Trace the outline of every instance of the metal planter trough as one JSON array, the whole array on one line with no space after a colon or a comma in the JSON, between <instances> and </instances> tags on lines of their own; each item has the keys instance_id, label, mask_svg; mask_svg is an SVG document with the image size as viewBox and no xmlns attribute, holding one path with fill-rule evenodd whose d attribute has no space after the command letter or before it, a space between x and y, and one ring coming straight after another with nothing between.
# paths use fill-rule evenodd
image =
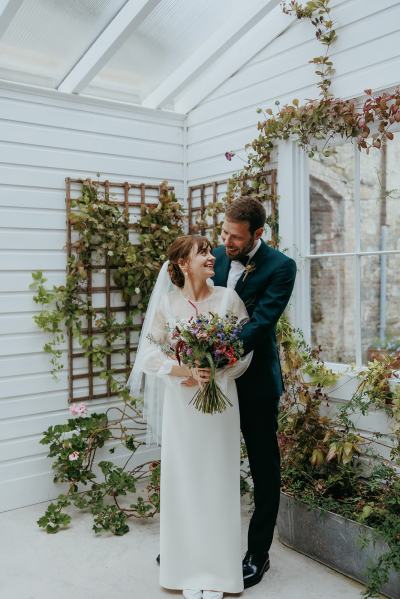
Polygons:
<instances>
[{"instance_id":1,"label":"metal planter trough","mask_svg":"<svg viewBox=\"0 0 400 599\"><path fill-rule=\"evenodd\" d=\"M357 544L357 540L362 532L372 531L370 527L331 512L324 512L318 508L310 508L304 503L281 491L279 512L277 521L278 539L284 544L362 583L366 583L365 571L368 566L375 562L378 557L388 549L384 541L376 540L375 545L371 542L362 550ZM380 592L391 599L400 599L400 573L393 570L388 581L382 588Z\"/></svg>"}]
</instances>

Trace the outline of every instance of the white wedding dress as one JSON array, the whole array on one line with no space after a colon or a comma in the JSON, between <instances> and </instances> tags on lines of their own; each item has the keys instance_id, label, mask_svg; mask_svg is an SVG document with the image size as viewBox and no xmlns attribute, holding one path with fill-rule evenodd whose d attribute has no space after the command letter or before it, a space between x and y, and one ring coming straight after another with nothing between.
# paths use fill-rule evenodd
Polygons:
<instances>
[{"instance_id":1,"label":"white wedding dress","mask_svg":"<svg viewBox=\"0 0 400 599\"><path fill-rule=\"evenodd\" d=\"M248 354L231 367L226 367L217 372L217 381L232 403L224 412L210 415L202 413L189 403L198 388L181 386L182 378L167 374L173 361L166 356L157 345L149 345L143 363L143 372L163 377L165 384L162 424L160 522L160 586L170 589L209 589L238 594L243 590L241 532L240 489L240 419L235 379L246 370L251 361L252 353ZM156 312L151 333L158 340L164 342L169 338L166 323L171 327L178 320L196 316L196 307L199 314L206 314L210 311L222 314L231 309L242 320L249 318L244 304L235 291L228 288L210 286L211 295L204 300L190 303L177 287L163 297Z\"/></svg>"}]
</instances>

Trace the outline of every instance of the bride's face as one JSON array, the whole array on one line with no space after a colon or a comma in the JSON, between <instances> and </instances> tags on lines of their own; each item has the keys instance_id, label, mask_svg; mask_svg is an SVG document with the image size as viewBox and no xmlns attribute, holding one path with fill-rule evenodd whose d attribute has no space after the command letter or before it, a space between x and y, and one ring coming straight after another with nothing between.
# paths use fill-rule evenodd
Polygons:
<instances>
[{"instance_id":1,"label":"bride's face","mask_svg":"<svg viewBox=\"0 0 400 599\"><path fill-rule=\"evenodd\" d=\"M192 249L188 259L185 264L182 265L183 272L195 280L204 280L215 275L214 269L215 257L211 254L211 250L209 246L207 246L199 250L197 244L195 244Z\"/></svg>"}]
</instances>

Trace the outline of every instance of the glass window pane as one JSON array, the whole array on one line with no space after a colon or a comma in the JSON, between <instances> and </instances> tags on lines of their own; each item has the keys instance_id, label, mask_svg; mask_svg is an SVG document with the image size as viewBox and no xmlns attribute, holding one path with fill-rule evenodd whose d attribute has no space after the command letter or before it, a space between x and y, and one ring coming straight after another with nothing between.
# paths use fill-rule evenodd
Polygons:
<instances>
[{"instance_id":1,"label":"glass window pane","mask_svg":"<svg viewBox=\"0 0 400 599\"><path fill-rule=\"evenodd\" d=\"M311 342L313 347L321 346L321 356L324 361L350 363L355 362L354 296L354 257L349 257L311 258Z\"/></svg>"},{"instance_id":2,"label":"glass window pane","mask_svg":"<svg viewBox=\"0 0 400 599\"><path fill-rule=\"evenodd\" d=\"M360 176L361 184L360 191L361 213L361 251L386 250L400 249L400 132L394 133L394 139L384 144L380 150L373 148L368 155L363 151L360 156Z\"/></svg>"},{"instance_id":3,"label":"glass window pane","mask_svg":"<svg viewBox=\"0 0 400 599\"><path fill-rule=\"evenodd\" d=\"M139 103L179 66L227 21L232 5L230 0L201 0L162 0L157 6L132 33L115 54L90 83L85 90L85 94L120 98Z\"/></svg>"},{"instance_id":4,"label":"glass window pane","mask_svg":"<svg viewBox=\"0 0 400 599\"><path fill-rule=\"evenodd\" d=\"M71 2L48 0L25 0L2 37L0 44L0 78L21 82L56 87L113 18L125 2L125 0L83 0Z\"/></svg>"},{"instance_id":5,"label":"glass window pane","mask_svg":"<svg viewBox=\"0 0 400 599\"><path fill-rule=\"evenodd\" d=\"M311 254L347 252L354 251L354 145L349 142L337 147L337 152L332 156L326 157L319 153L309 160L310 190L310 235Z\"/></svg>"},{"instance_id":6,"label":"glass window pane","mask_svg":"<svg viewBox=\"0 0 400 599\"><path fill-rule=\"evenodd\" d=\"M400 353L400 254L390 254L392 255L366 256L361 256L361 287L362 309L362 352L363 364L381 354L385 354L387 350L395 351L397 347Z\"/></svg>"}]
</instances>

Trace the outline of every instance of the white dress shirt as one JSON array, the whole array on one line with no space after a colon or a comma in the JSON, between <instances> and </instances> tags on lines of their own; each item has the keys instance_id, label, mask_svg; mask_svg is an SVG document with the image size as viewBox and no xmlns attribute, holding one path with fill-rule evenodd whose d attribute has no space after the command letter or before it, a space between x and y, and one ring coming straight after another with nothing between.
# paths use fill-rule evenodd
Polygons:
<instances>
[{"instance_id":1,"label":"white dress shirt","mask_svg":"<svg viewBox=\"0 0 400 599\"><path fill-rule=\"evenodd\" d=\"M245 268L245 267L240 261L236 260L231 260L231 264L228 276L227 287L234 289ZM249 256L249 261L253 257L261 245L261 240L259 239L255 246L247 256Z\"/></svg>"}]
</instances>

